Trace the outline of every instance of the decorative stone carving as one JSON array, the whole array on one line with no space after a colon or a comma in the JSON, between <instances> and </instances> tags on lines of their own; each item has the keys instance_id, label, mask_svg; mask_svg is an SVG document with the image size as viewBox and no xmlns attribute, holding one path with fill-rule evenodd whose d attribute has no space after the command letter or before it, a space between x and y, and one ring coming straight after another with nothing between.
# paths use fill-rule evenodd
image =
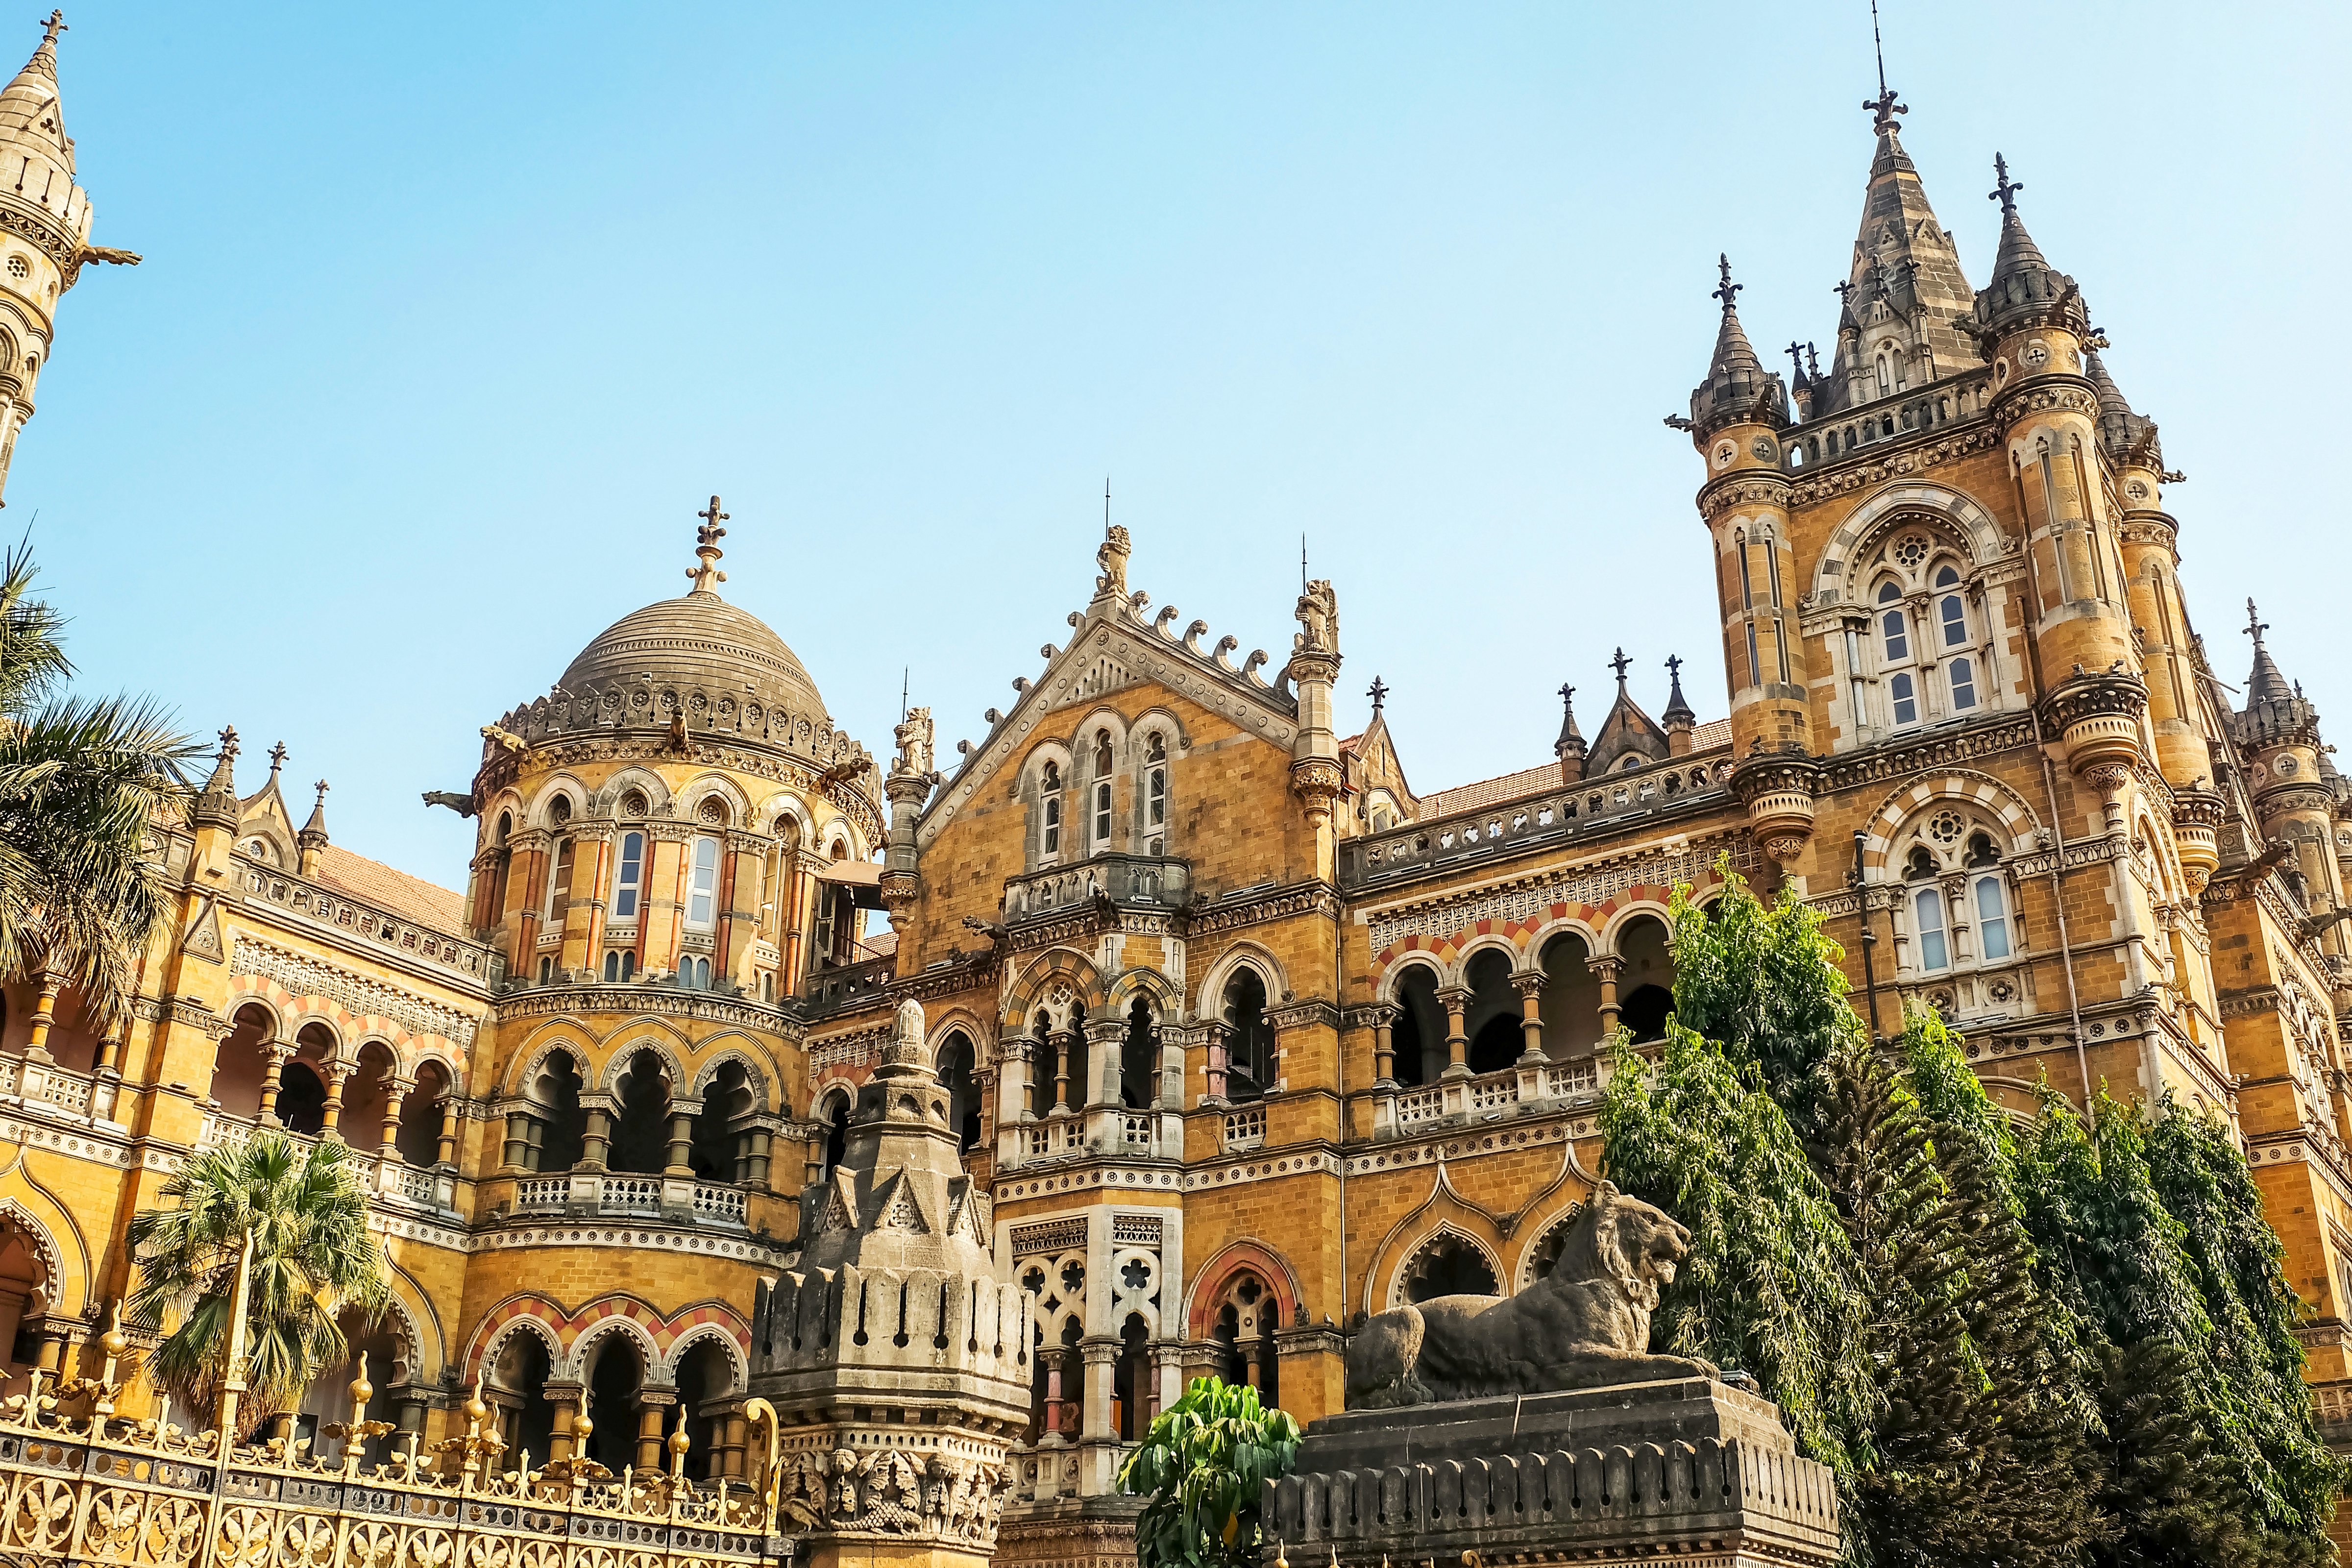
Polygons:
<instances>
[{"instance_id":1,"label":"decorative stone carving","mask_svg":"<svg viewBox=\"0 0 2352 1568\"><path fill-rule=\"evenodd\" d=\"M1717 1369L1702 1361L1648 1353L1651 1314L1690 1247L1689 1231L1664 1212L1602 1182L1565 1240L1559 1261L1549 1277L1513 1297L1450 1296L1403 1306L1371 1318L1349 1343L1345 1388L1351 1410L1546 1393L1614 1384L1717 1375Z\"/></svg>"}]
</instances>

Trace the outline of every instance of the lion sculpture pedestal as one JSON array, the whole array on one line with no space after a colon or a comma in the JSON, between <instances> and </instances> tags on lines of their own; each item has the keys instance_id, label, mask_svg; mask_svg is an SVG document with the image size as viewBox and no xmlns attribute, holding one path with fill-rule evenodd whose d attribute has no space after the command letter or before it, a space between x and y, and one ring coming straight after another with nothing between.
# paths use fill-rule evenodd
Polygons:
<instances>
[{"instance_id":1,"label":"lion sculpture pedestal","mask_svg":"<svg viewBox=\"0 0 2352 1568\"><path fill-rule=\"evenodd\" d=\"M1649 1352L1650 1315L1689 1247L1688 1233L1670 1216L1601 1183L1551 1274L1513 1298L1448 1297L1402 1307L1365 1321L1348 1349L1348 1411L1310 1425L1292 1475L1269 1485L1262 1514L1266 1537L1302 1563L1377 1568L1382 1563L1576 1561L1589 1564L1704 1563L1710 1568L1797 1568L1836 1562L1840 1542L1835 1481L1826 1468L1798 1455L1774 1405L1696 1360Z\"/></svg>"}]
</instances>

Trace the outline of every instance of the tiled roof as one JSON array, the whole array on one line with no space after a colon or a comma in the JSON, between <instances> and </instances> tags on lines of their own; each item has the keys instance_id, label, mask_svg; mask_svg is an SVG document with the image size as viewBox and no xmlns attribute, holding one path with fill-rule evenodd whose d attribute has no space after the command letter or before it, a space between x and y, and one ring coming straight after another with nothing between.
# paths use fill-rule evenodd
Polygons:
<instances>
[{"instance_id":1,"label":"tiled roof","mask_svg":"<svg viewBox=\"0 0 2352 1568\"><path fill-rule=\"evenodd\" d=\"M1559 784L1559 764L1555 762L1435 793L1421 800L1420 819L1427 820L1480 809L1554 788ZM1692 752L1702 752L1731 744L1731 722L1725 718L1697 726L1692 735Z\"/></svg>"},{"instance_id":2,"label":"tiled roof","mask_svg":"<svg viewBox=\"0 0 2352 1568\"><path fill-rule=\"evenodd\" d=\"M470 937L465 924L465 895L421 879L330 844L321 849L316 879L447 935Z\"/></svg>"},{"instance_id":3,"label":"tiled roof","mask_svg":"<svg viewBox=\"0 0 2352 1568\"><path fill-rule=\"evenodd\" d=\"M1421 800L1421 816L1423 820L1475 810L1557 786L1560 780L1559 764L1556 762L1436 793Z\"/></svg>"},{"instance_id":4,"label":"tiled roof","mask_svg":"<svg viewBox=\"0 0 2352 1568\"><path fill-rule=\"evenodd\" d=\"M894 956L898 947L898 934L894 929L887 928L862 937L858 943L864 959L877 959Z\"/></svg>"}]
</instances>

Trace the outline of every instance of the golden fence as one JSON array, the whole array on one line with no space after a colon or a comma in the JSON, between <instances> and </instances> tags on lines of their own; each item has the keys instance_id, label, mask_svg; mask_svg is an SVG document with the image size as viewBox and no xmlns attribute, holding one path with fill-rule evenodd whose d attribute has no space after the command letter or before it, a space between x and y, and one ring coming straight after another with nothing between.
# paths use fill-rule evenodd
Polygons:
<instances>
[{"instance_id":1,"label":"golden fence","mask_svg":"<svg viewBox=\"0 0 2352 1568\"><path fill-rule=\"evenodd\" d=\"M330 1428L348 1439L340 1460L314 1458L306 1440L225 1446L221 1435L113 1417L113 1359L100 1380L72 1379L46 1391L37 1373L30 1392L0 1402L0 1563L71 1563L162 1568L735 1568L770 1560L773 1502L757 1490L687 1480L683 1433L673 1436L670 1473L611 1472L586 1459L499 1472L499 1442L487 1435L478 1393L467 1407L468 1433L421 1456L413 1432L402 1451L362 1473L361 1445L383 1426ZM60 1407L80 1404L89 1413L73 1416Z\"/></svg>"}]
</instances>

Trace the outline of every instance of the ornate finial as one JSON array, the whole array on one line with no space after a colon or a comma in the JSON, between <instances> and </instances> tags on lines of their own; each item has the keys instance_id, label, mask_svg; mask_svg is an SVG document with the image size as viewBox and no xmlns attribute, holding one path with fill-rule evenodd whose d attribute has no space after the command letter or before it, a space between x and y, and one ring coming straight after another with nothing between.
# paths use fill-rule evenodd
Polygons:
<instances>
[{"instance_id":1,"label":"ornate finial","mask_svg":"<svg viewBox=\"0 0 2352 1568\"><path fill-rule=\"evenodd\" d=\"M2249 623L2245 630L2252 638L2258 650L2263 645L2263 633L2269 628L2269 624L2260 621L2254 600L2250 597L2247 601Z\"/></svg>"},{"instance_id":2,"label":"ornate finial","mask_svg":"<svg viewBox=\"0 0 2352 1568\"><path fill-rule=\"evenodd\" d=\"M45 42L54 44L59 33L70 29L63 20L61 9L54 9L45 23Z\"/></svg>"},{"instance_id":3,"label":"ornate finial","mask_svg":"<svg viewBox=\"0 0 2352 1568\"><path fill-rule=\"evenodd\" d=\"M1719 253L1718 262L1720 274L1720 287L1709 296L1722 300L1724 310L1727 313L1733 311L1736 294L1743 289L1744 285L1733 283L1727 253Z\"/></svg>"},{"instance_id":4,"label":"ornate finial","mask_svg":"<svg viewBox=\"0 0 2352 1568\"><path fill-rule=\"evenodd\" d=\"M271 751L268 753L270 761L270 780L273 784L289 754L281 742L273 745Z\"/></svg>"},{"instance_id":5,"label":"ornate finial","mask_svg":"<svg viewBox=\"0 0 2352 1568\"><path fill-rule=\"evenodd\" d=\"M1785 350L1791 357L1796 381L1801 384L1806 380L1806 374L1802 353L1802 346L1793 339Z\"/></svg>"},{"instance_id":6,"label":"ornate finial","mask_svg":"<svg viewBox=\"0 0 2352 1568\"><path fill-rule=\"evenodd\" d=\"M1678 656L1669 656L1664 663L1670 673L1670 679L1678 683L1680 667L1685 663Z\"/></svg>"},{"instance_id":7,"label":"ornate finial","mask_svg":"<svg viewBox=\"0 0 2352 1568\"><path fill-rule=\"evenodd\" d=\"M1625 656L1621 647L1616 649L1615 656L1609 663L1615 672L1617 680L1622 692L1626 681L1626 672L1633 661Z\"/></svg>"},{"instance_id":8,"label":"ornate finial","mask_svg":"<svg viewBox=\"0 0 2352 1568\"><path fill-rule=\"evenodd\" d=\"M355 1373L349 1385L349 1389L355 1418L363 1415L365 1408L375 1391L367 1377L367 1352L363 1351L357 1353Z\"/></svg>"},{"instance_id":9,"label":"ornate finial","mask_svg":"<svg viewBox=\"0 0 2352 1568\"><path fill-rule=\"evenodd\" d=\"M2022 182L2014 182L2009 179L2004 156L1996 153L1997 183L1995 189L1988 195L1988 199L2000 201L2004 216L2013 215L2015 209L2014 194L2023 188Z\"/></svg>"},{"instance_id":10,"label":"ornate finial","mask_svg":"<svg viewBox=\"0 0 2352 1568\"><path fill-rule=\"evenodd\" d=\"M730 516L721 509L720 498L715 494L710 497L709 507L696 515L704 520L698 531L697 554L701 564L687 570L687 574L694 581L694 593L714 592L713 584L727 581L727 574L715 566L723 553L717 542L728 532L721 525Z\"/></svg>"},{"instance_id":11,"label":"ornate finial","mask_svg":"<svg viewBox=\"0 0 2352 1568\"><path fill-rule=\"evenodd\" d=\"M1850 280L1843 280L1832 285L1832 291L1839 295L1843 303L1850 302L1849 297L1856 286Z\"/></svg>"},{"instance_id":12,"label":"ornate finial","mask_svg":"<svg viewBox=\"0 0 2352 1568\"><path fill-rule=\"evenodd\" d=\"M1572 699L1576 689L1570 684L1564 683L1558 690L1563 699L1565 711L1572 713Z\"/></svg>"},{"instance_id":13,"label":"ornate finial","mask_svg":"<svg viewBox=\"0 0 2352 1568\"><path fill-rule=\"evenodd\" d=\"M330 788L328 781L320 780L314 784L316 797L313 808L322 812L324 796Z\"/></svg>"},{"instance_id":14,"label":"ornate finial","mask_svg":"<svg viewBox=\"0 0 2352 1568\"><path fill-rule=\"evenodd\" d=\"M219 743L219 755L224 760L232 759L238 754L239 748L237 733L232 725L216 731Z\"/></svg>"},{"instance_id":15,"label":"ornate finial","mask_svg":"<svg viewBox=\"0 0 2352 1568\"><path fill-rule=\"evenodd\" d=\"M1806 345L1807 365L1809 378L1818 378L1820 374L1818 363L1817 348L1815 344L1809 341Z\"/></svg>"},{"instance_id":16,"label":"ornate finial","mask_svg":"<svg viewBox=\"0 0 2352 1568\"><path fill-rule=\"evenodd\" d=\"M1389 689L1382 679L1376 676L1367 692L1372 702L1372 711L1376 717L1381 712L1385 697Z\"/></svg>"}]
</instances>

